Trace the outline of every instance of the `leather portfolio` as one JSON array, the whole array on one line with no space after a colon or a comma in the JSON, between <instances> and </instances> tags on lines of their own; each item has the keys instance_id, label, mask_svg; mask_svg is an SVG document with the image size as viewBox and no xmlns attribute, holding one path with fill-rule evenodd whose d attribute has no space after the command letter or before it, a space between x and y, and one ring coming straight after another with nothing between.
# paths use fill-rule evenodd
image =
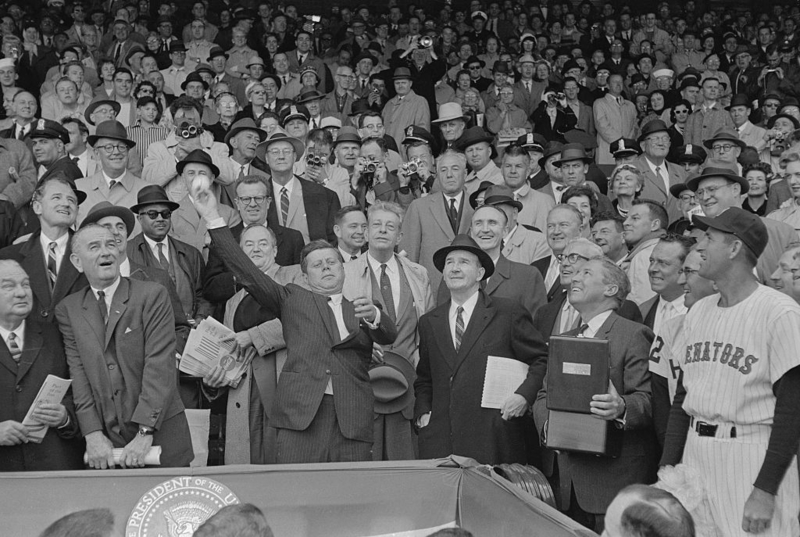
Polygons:
<instances>
[{"instance_id":1,"label":"leather portfolio","mask_svg":"<svg viewBox=\"0 0 800 537\"><path fill-rule=\"evenodd\" d=\"M561 336L552 336L550 340L547 375L547 394L546 405L549 410L565 411L586 414L590 414L590 403L594 395L608 393L609 379L609 353L607 340Z\"/></svg>"},{"instance_id":2,"label":"leather portfolio","mask_svg":"<svg viewBox=\"0 0 800 537\"><path fill-rule=\"evenodd\" d=\"M550 410L546 427L544 444L550 449L599 455L615 458L620 455L622 445L623 431L619 429L616 422L604 420L589 414L555 411Z\"/></svg>"}]
</instances>

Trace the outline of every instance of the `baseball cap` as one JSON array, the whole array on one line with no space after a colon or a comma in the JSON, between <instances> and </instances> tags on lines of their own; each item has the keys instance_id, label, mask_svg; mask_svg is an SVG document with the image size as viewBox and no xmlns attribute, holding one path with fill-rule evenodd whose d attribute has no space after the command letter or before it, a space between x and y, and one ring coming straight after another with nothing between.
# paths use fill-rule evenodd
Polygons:
<instances>
[{"instance_id":1,"label":"baseball cap","mask_svg":"<svg viewBox=\"0 0 800 537\"><path fill-rule=\"evenodd\" d=\"M739 239L759 258L764 251L768 242L768 234L766 226L759 216L737 207L731 207L715 217L695 216L692 220L698 228L704 231L710 228L733 235Z\"/></svg>"}]
</instances>

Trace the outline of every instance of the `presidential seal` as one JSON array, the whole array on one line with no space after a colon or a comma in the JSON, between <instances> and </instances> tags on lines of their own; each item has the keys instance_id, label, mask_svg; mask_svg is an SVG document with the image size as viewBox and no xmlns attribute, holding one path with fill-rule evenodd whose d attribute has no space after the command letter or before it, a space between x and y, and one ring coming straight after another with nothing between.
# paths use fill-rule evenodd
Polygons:
<instances>
[{"instance_id":1,"label":"presidential seal","mask_svg":"<svg viewBox=\"0 0 800 537\"><path fill-rule=\"evenodd\" d=\"M142 496L132 511L128 520L125 533L125 537L191 537L196 529L207 519L224 506L240 503L238 498L226 487L218 482L203 476L182 476L173 478L154 487Z\"/></svg>"}]
</instances>

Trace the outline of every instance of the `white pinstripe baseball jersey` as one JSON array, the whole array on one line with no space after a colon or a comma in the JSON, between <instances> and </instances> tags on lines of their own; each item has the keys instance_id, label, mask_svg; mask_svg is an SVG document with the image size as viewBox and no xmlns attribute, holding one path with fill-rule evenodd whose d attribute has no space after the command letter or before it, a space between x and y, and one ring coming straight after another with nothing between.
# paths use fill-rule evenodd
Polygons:
<instances>
[{"instance_id":1,"label":"white pinstripe baseball jersey","mask_svg":"<svg viewBox=\"0 0 800 537\"><path fill-rule=\"evenodd\" d=\"M773 384L789 370L800 364L800 306L787 296L773 289L759 285L756 291L743 301L731 307L718 307L719 295L712 295L697 302L687 314L684 321L684 329L671 352L679 361L684 373L683 382L688 392L683 407L687 413L706 421L744 424L772 424L776 399L773 393Z\"/></svg>"}]
</instances>

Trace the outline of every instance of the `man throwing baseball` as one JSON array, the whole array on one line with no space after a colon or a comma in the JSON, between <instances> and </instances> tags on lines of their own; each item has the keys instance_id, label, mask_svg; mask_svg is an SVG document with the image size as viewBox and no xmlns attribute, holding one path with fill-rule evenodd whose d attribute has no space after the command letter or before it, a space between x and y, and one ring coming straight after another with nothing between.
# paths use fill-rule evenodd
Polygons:
<instances>
[{"instance_id":1,"label":"man throwing baseball","mask_svg":"<svg viewBox=\"0 0 800 537\"><path fill-rule=\"evenodd\" d=\"M695 222L706 233L696 247L702 259L698 275L715 282L719 292L698 301L687 313L683 331L676 339L671 353L679 359L683 374L671 412L661 465L673 465L682 461L704 481L714 522L725 537L753 534L776 536L799 536L800 494L795 456L800 433L800 307L788 297L757 282L753 270L767 243L767 229L759 217L734 206L713 217L696 217ZM701 178L700 189L726 188L712 183L720 178Z\"/></svg>"}]
</instances>

